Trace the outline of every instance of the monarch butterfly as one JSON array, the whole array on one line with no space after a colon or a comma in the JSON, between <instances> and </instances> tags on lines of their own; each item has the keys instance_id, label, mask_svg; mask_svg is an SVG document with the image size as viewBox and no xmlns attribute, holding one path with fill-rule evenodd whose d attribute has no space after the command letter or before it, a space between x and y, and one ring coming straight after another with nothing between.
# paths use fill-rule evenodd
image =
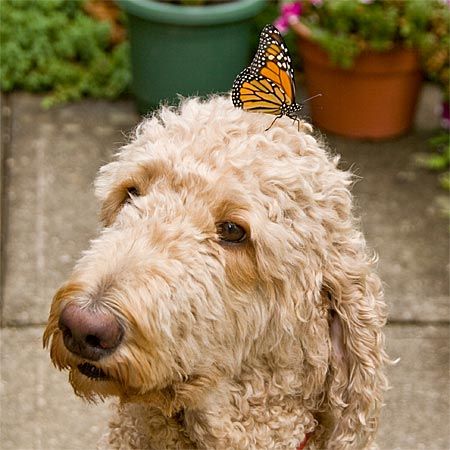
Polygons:
<instances>
[{"instance_id":1,"label":"monarch butterfly","mask_svg":"<svg viewBox=\"0 0 450 450\"><path fill-rule=\"evenodd\" d=\"M261 33L258 49L252 63L237 76L232 86L232 99L234 106L249 111L259 112L277 115L268 130L277 119L285 115L298 122L298 115L303 106L295 103L295 93L294 74L289 53L280 32L273 25L266 25Z\"/></svg>"}]
</instances>

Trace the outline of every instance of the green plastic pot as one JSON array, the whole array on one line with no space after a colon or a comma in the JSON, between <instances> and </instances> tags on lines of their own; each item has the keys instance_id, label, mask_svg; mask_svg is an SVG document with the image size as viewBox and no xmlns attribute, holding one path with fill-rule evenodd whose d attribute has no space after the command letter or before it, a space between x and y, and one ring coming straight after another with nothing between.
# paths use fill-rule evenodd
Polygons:
<instances>
[{"instance_id":1,"label":"green plastic pot","mask_svg":"<svg viewBox=\"0 0 450 450\"><path fill-rule=\"evenodd\" d=\"M252 18L266 6L266 0L236 0L231 2L204 6L186 6L165 3L153 0L118 0L129 18L129 34L131 49L131 60L133 80L132 87L136 99L139 112L144 114L156 108L162 103L175 104L180 96L204 95L229 91L236 75L248 64L251 48Z\"/></svg>"}]
</instances>

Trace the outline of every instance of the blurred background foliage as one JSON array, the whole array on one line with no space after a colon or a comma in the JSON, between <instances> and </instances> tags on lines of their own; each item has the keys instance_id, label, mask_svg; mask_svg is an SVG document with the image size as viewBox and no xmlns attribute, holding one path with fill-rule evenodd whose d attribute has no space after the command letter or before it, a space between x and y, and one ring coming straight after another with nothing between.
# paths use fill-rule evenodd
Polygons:
<instances>
[{"instance_id":1,"label":"blurred background foliage","mask_svg":"<svg viewBox=\"0 0 450 450\"><path fill-rule=\"evenodd\" d=\"M2 0L0 7L0 38L2 43L0 72L1 78L1 90L6 91L21 89L33 92L49 92L44 102L44 106L79 99L85 96L97 98L115 98L127 91L130 80L130 73L128 57L128 47L124 33L119 32L125 18L111 2L104 2L114 7L109 15L90 2L82 0L41 0L37 1L23 0Z\"/></svg>"},{"instance_id":2,"label":"blurred background foliage","mask_svg":"<svg viewBox=\"0 0 450 450\"><path fill-rule=\"evenodd\" d=\"M126 16L112 0L0 0L0 39L2 43L0 72L1 80L1 90L6 92L18 89L34 92L44 92L48 93L43 102L44 108L60 103L77 100L85 97L114 99L129 92L131 77L129 58L129 47L126 37ZM267 8L254 20L254 48L256 49L260 31L266 23L272 23L278 14L278 2L274 0L268 2Z\"/></svg>"},{"instance_id":3,"label":"blurred background foliage","mask_svg":"<svg viewBox=\"0 0 450 450\"><path fill-rule=\"evenodd\" d=\"M47 93L43 103L44 108L85 97L115 99L129 92L131 77L128 42L126 36L126 18L113 0L0 0L0 38L1 44L0 86L2 91L22 90ZM433 25L431 33L422 33L420 43L405 22L402 33L410 37L412 43L420 46L425 62L426 72L430 80L443 87L444 97L448 99L448 67L449 31L449 9L447 4L433 0L434 9L428 1L412 2L408 13L411 19L418 27L431 17ZM342 65L355 52L349 44L342 45L336 37L344 29L354 27L355 8L364 7L358 2L327 2L330 7L340 11L329 11L328 18L324 7L321 12L332 31L327 35L322 33L322 43L339 56ZM450 189L450 147L448 131L443 131L430 141L430 153L418 162L421 166L441 173L439 180L444 189ZM383 49L386 45L386 39L391 40L390 30L394 33L396 28L392 24L398 20L397 12L380 9L378 21L363 15L356 15L363 23L359 25L367 31L372 47ZM266 8L254 19L253 50L257 48L260 30L268 23L273 23L279 14L280 2L276 0L268 0ZM290 31L285 37L288 47L295 49L295 36ZM296 52L291 52L296 68L300 64ZM189 5L200 0L184 0ZM314 16L311 15L310 25L314 25Z\"/></svg>"},{"instance_id":4,"label":"blurred background foliage","mask_svg":"<svg viewBox=\"0 0 450 450\"><path fill-rule=\"evenodd\" d=\"M450 137L447 129L438 133L428 141L429 147L429 153L417 154L417 161L418 165L425 168L433 171L437 173L440 186L445 190L450 191L450 174L449 170L450 166ZM448 214L450 215L450 210Z\"/></svg>"}]
</instances>

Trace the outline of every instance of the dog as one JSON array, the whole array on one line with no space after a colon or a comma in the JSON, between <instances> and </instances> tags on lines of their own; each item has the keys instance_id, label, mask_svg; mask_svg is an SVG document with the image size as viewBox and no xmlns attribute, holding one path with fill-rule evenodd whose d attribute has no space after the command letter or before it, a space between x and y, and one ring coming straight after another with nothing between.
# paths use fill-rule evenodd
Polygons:
<instances>
[{"instance_id":1,"label":"dog","mask_svg":"<svg viewBox=\"0 0 450 450\"><path fill-rule=\"evenodd\" d=\"M383 327L387 319L381 281L373 269L377 258L370 254L352 211L352 174L337 168L339 158L331 155L306 121L295 127L287 117L280 118L267 130L271 117L234 108L229 97L214 96L206 100L185 99L179 108L164 107L137 127L129 143L122 148L113 161L101 168L95 183L103 229L78 262L70 278L55 294L43 340L57 368L69 371L69 379L76 394L90 401L115 395L119 400L100 448L167 449L363 449L372 446L386 384Z\"/></svg>"}]
</instances>

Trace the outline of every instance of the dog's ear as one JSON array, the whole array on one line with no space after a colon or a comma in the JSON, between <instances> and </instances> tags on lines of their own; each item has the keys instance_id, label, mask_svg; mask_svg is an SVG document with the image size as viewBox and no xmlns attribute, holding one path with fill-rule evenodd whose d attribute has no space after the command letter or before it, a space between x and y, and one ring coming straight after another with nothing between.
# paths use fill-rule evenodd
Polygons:
<instances>
[{"instance_id":1,"label":"dog's ear","mask_svg":"<svg viewBox=\"0 0 450 450\"><path fill-rule=\"evenodd\" d=\"M340 249L333 254L330 263L333 269L325 272L323 296L329 307L330 358L326 397L326 407L328 419L332 424L330 434L327 438L327 448L361 449L366 447L372 439L377 428L379 411L382 400L382 393L387 387L387 381L383 372L383 366L387 359L384 350L384 338L381 329L387 321L381 283L378 277L372 270L373 262L366 259L364 248L356 249L350 244L346 250Z\"/></svg>"}]
</instances>

